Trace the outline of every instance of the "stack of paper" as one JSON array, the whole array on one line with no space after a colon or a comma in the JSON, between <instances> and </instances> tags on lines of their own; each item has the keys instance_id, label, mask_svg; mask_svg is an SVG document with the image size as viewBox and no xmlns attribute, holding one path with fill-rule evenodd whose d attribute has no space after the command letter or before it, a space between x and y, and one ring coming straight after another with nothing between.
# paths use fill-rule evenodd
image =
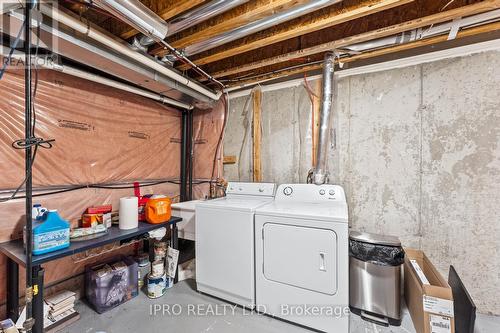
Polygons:
<instances>
[{"instance_id":1,"label":"stack of paper","mask_svg":"<svg viewBox=\"0 0 500 333\"><path fill-rule=\"evenodd\" d=\"M46 321L44 325L47 332L54 327L60 328L61 325L66 325L70 323L68 322L73 322L79 318L79 314L75 311L74 307L76 299L75 293L70 291L63 291L45 299L45 303L46 303L48 307L48 311Z\"/></svg>"}]
</instances>

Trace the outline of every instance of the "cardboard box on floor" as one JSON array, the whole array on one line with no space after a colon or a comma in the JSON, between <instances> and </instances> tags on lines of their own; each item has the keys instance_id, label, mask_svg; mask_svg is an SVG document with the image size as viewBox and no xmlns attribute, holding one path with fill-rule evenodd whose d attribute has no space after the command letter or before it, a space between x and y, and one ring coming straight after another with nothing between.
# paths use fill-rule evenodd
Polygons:
<instances>
[{"instance_id":1,"label":"cardboard box on floor","mask_svg":"<svg viewBox=\"0 0 500 333\"><path fill-rule=\"evenodd\" d=\"M437 270L428 258L423 251L413 249L405 248L404 279L404 286L405 300L417 333L455 333L453 306L453 298L452 291L447 282Z\"/></svg>"}]
</instances>

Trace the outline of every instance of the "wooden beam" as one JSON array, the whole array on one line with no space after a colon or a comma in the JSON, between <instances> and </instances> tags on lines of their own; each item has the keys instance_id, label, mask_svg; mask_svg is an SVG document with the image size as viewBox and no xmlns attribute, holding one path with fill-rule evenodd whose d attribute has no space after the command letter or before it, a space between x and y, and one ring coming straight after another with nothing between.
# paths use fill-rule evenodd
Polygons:
<instances>
[{"instance_id":1,"label":"wooden beam","mask_svg":"<svg viewBox=\"0 0 500 333\"><path fill-rule=\"evenodd\" d=\"M500 0L485 0L485 1L442 12L413 20L383 28L325 43L308 48L261 60L240 66L213 73L212 76L218 78L252 70L316 54L362 42L393 35L414 29L428 26L435 24L453 20L457 18L464 17L500 8Z\"/></svg>"},{"instance_id":2,"label":"wooden beam","mask_svg":"<svg viewBox=\"0 0 500 333\"><path fill-rule=\"evenodd\" d=\"M393 53L410 50L416 48L437 44L448 40L448 35L447 34L408 43L364 53L341 59L342 63L346 63L373 58ZM321 69L322 67L322 63L318 63L316 64L307 64L302 67L288 70L276 71L272 74L263 74L260 76L229 85L229 87L242 86L248 86L258 82L270 81L282 77L299 74ZM455 39L458 39L495 31L500 30L500 22L495 22L459 31Z\"/></svg>"},{"instance_id":3,"label":"wooden beam","mask_svg":"<svg viewBox=\"0 0 500 333\"><path fill-rule=\"evenodd\" d=\"M243 39L238 45L223 49L214 53L192 60L198 65L202 65L220 60L229 57L273 44L285 40L316 31L337 25L352 20L398 6L412 2L414 0L366 0L358 4L349 6L345 8L341 6L342 3L324 9L307 16L276 26L261 33L255 34ZM178 67L182 70L186 69L190 66L182 65Z\"/></svg>"},{"instance_id":4,"label":"wooden beam","mask_svg":"<svg viewBox=\"0 0 500 333\"><path fill-rule=\"evenodd\" d=\"M156 13L165 20L167 21L174 17L199 5L203 3L206 0L168 0L166 1L153 1L152 5L165 7L157 11L155 10ZM118 29L112 32L124 39L127 39L134 36L140 32L134 29L127 25L122 26Z\"/></svg>"},{"instance_id":5,"label":"wooden beam","mask_svg":"<svg viewBox=\"0 0 500 333\"><path fill-rule=\"evenodd\" d=\"M174 36L170 41L171 45L177 48L183 48L187 46L236 28L243 25L284 10L296 5L309 2L309 0L255 0L226 12L185 31L181 32L178 36ZM163 47L158 47L152 50L152 54L164 54Z\"/></svg>"},{"instance_id":6,"label":"wooden beam","mask_svg":"<svg viewBox=\"0 0 500 333\"><path fill-rule=\"evenodd\" d=\"M313 118L312 127L312 167L316 167L317 160L316 162L318 146L318 141L320 125L320 112L321 100L322 80L316 80L314 88L314 92L316 96L312 96L313 105L312 106L312 114Z\"/></svg>"},{"instance_id":7,"label":"wooden beam","mask_svg":"<svg viewBox=\"0 0 500 333\"><path fill-rule=\"evenodd\" d=\"M237 161L237 157L233 155L229 155L231 156L224 156L223 159L223 164L235 164Z\"/></svg>"},{"instance_id":8,"label":"wooden beam","mask_svg":"<svg viewBox=\"0 0 500 333\"><path fill-rule=\"evenodd\" d=\"M253 124L252 128L253 134L253 155L253 182L262 182L261 156L261 107L262 93L260 88L253 91Z\"/></svg>"}]
</instances>

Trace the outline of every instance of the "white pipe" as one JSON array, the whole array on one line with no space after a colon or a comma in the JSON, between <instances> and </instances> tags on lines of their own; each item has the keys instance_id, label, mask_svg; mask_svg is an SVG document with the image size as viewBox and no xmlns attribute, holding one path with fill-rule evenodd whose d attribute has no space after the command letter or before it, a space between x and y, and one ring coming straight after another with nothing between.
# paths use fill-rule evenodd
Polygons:
<instances>
[{"instance_id":1,"label":"white pipe","mask_svg":"<svg viewBox=\"0 0 500 333\"><path fill-rule=\"evenodd\" d=\"M466 45L439 51L435 51L414 56L362 66L348 69L338 70L335 75L339 79L357 75L361 75L402 68L454 58L467 56L479 53L494 51L500 52L500 39L495 39L489 41ZM257 83L246 84L229 88L225 90L229 95L229 99L233 99L247 96L252 93L252 88L247 88L259 84L263 93L300 86L304 83L304 78L298 78L287 81L266 85L260 84L273 79L263 80ZM306 81L310 82L321 79L322 75L318 74L313 76L308 76Z\"/></svg>"},{"instance_id":2,"label":"white pipe","mask_svg":"<svg viewBox=\"0 0 500 333\"><path fill-rule=\"evenodd\" d=\"M434 25L426 29L422 28L415 29L394 35L389 36L350 45L341 48L339 53L349 53L348 51L363 52L386 47L399 44L403 44L447 33L455 27L456 28L461 29L488 23L499 20L500 18L500 9L478 14L444 23L438 25ZM231 87L224 90L228 93L268 81L274 80L274 78L268 78L257 82ZM339 71L338 73L343 73L347 71ZM348 50L346 52L342 52L342 50ZM240 96L241 92L238 92L238 96Z\"/></svg>"},{"instance_id":3,"label":"white pipe","mask_svg":"<svg viewBox=\"0 0 500 333\"><path fill-rule=\"evenodd\" d=\"M53 70L54 69L70 75L75 76L115 88L132 93L166 104L184 109L190 110L194 108L193 106L185 103L180 102L162 95L158 94L145 90L134 87L123 83L100 76L95 74L90 73L65 65L62 66L54 66ZM60 69L57 67L63 67Z\"/></svg>"},{"instance_id":4,"label":"white pipe","mask_svg":"<svg viewBox=\"0 0 500 333\"><path fill-rule=\"evenodd\" d=\"M481 22L488 22L492 20L499 19L500 15L500 9L474 15L449 22L444 23L426 28L421 28L408 31L399 34L381 38L365 42L355 44L342 48L345 49L360 52L393 45L402 44L447 33L454 27L462 28L466 28Z\"/></svg>"},{"instance_id":5,"label":"white pipe","mask_svg":"<svg viewBox=\"0 0 500 333\"><path fill-rule=\"evenodd\" d=\"M62 12L56 8L41 4L40 9L43 14L63 24L116 51L157 71L174 80L204 95L213 100L218 100L223 93L220 91L215 93L204 87L194 81L189 79L173 70L160 64L155 60L147 56L135 51L129 47L119 42L96 30L91 28L86 24L75 19L69 15Z\"/></svg>"},{"instance_id":6,"label":"white pipe","mask_svg":"<svg viewBox=\"0 0 500 333\"><path fill-rule=\"evenodd\" d=\"M194 108L192 105L181 102L156 93L155 93L142 89L117 81L81 70L70 66L64 65L54 64L53 61L48 61L48 58L37 57L33 59L36 63L36 64L46 69L55 70L70 75L112 87L138 95L166 104L184 109L191 110ZM14 53L12 57L21 61L24 61L24 54ZM6 47L3 47L2 56L6 57L9 53L10 49Z\"/></svg>"}]
</instances>

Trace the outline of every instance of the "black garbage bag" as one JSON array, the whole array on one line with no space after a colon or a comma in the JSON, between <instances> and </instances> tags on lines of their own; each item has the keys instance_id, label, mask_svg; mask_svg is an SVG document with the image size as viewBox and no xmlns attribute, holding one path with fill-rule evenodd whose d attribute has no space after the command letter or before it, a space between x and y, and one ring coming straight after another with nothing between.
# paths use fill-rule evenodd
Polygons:
<instances>
[{"instance_id":1,"label":"black garbage bag","mask_svg":"<svg viewBox=\"0 0 500 333\"><path fill-rule=\"evenodd\" d=\"M398 266L404 263L404 251L402 247L398 246L394 246L380 245L363 242L350 239L349 250L349 255L357 259L375 264L389 266Z\"/></svg>"}]
</instances>

